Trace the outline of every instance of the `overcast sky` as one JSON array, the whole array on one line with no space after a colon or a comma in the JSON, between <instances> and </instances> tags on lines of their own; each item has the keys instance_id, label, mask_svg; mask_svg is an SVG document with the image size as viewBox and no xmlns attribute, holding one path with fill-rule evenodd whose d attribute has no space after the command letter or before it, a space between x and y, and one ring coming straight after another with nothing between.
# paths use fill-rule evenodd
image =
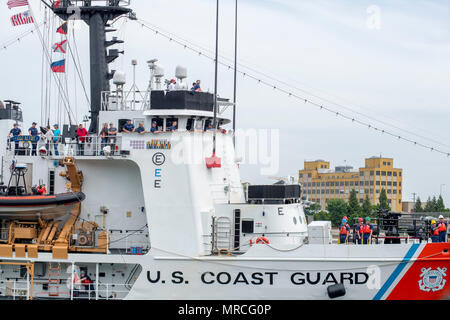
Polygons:
<instances>
[{"instance_id":1,"label":"overcast sky","mask_svg":"<svg viewBox=\"0 0 450 320\"><path fill-rule=\"evenodd\" d=\"M364 120L411 139L450 152L450 113L448 96L450 80L450 5L448 1L389 0L383 1L318 0L314 1L260 0L239 0L239 63L303 90L295 93L319 101L315 95L340 104L323 103L339 111ZM347 164L356 168L364 166L364 158L381 155L394 158L394 166L404 170L403 200L412 200L412 193L416 193L424 200L430 195L439 195L441 183L446 205L450 205L450 158L383 135L325 112L261 85L246 77L238 76L238 128L274 128L280 130L281 147L279 176L297 175L297 170L302 169L304 160L327 159L333 166ZM214 70L213 63L143 28L136 23L122 19L117 22L118 34L126 43L122 46L126 53L112 65L113 69L124 70L131 82L131 59L138 59L137 82L141 90L147 86L148 71L144 61L156 57L164 67L168 78L173 77L175 66L180 64L188 67L189 82L201 78L204 89L213 88ZM139 18L209 50L214 48L215 0L132 0L132 7ZM35 119L40 120L42 48L38 37L34 34L0 52L1 62L0 99L14 99L23 102L26 127ZM221 0L220 51L223 56L232 58L234 49L234 0ZM5 4L0 10L0 45L32 27L30 26L12 27L8 17L21 9L8 10ZM77 31L78 48L87 85L89 81L87 28L83 27ZM79 82L75 88L73 72L69 82L72 96L78 96L73 106L79 120L88 112ZM220 67L219 82L219 95L232 98L233 72ZM260 176L258 166L244 165L241 170L243 179L254 182L270 181ZM38 18L43 15L37 0L30 0ZM365 118L346 109L342 105L372 118ZM373 118L393 124L388 126L375 122ZM412 133L402 132L396 128L401 128ZM273 82L280 87L287 86Z\"/></svg>"}]
</instances>

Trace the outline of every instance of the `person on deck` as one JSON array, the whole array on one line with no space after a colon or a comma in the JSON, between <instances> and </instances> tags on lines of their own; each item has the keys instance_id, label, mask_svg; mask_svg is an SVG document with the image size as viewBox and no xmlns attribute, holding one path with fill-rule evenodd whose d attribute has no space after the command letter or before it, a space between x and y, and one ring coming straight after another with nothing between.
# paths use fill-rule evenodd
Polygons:
<instances>
[{"instance_id":1,"label":"person on deck","mask_svg":"<svg viewBox=\"0 0 450 320\"><path fill-rule=\"evenodd\" d=\"M430 230L430 234L432 242L433 243L435 243L439 242L439 229L437 225L435 220L434 219L431 223Z\"/></svg>"},{"instance_id":2,"label":"person on deck","mask_svg":"<svg viewBox=\"0 0 450 320\"><path fill-rule=\"evenodd\" d=\"M52 146L54 138L54 134L49 124L46 128L47 132L45 134L46 145L47 155L51 155L52 153L53 146Z\"/></svg>"},{"instance_id":3,"label":"person on deck","mask_svg":"<svg viewBox=\"0 0 450 320\"><path fill-rule=\"evenodd\" d=\"M366 217L366 223L364 224L363 231L363 244L369 244L369 243L371 240L373 232L373 227L370 222L371 221L370 217Z\"/></svg>"},{"instance_id":4,"label":"person on deck","mask_svg":"<svg viewBox=\"0 0 450 320\"><path fill-rule=\"evenodd\" d=\"M15 138L21 135L21 130L18 126L16 122L13 126L13 129L11 129L9 135L7 136L9 137L11 142L11 137ZM17 155L19 150L19 142L16 140L14 140L15 149L14 150L14 154Z\"/></svg>"},{"instance_id":5,"label":"person on deck","mask_svg":"<svg viewBox=\"0 0 450 320\"><path fill-rule=\"evenodd\" d=\"M201 81L199 80L197 80L195 84L191 89L193 91L198 92L202 92L202 90L200 86Z\"/></svg>"},{"instance_id":6,"label":"person on deck","mask_svg":"<svg viewBox=\"0 0 450 320\"><path fill-rule=\"evenodd\" d=\"M110 126L108 130L108 142L110 143L111 149L111 154L114 155L115 150L116 146L116 142L118 130L117 129L112 122L111 124L110 122Z\"/></svg>"},{"instance_id":7,"label":"person on deck","mask_svg":"<svg viewBox=\"0 0 450 320\"><path fill-rule=\"evenodd\" d=\"M358 244L362 244L363 231L364 225L363 221L364 222L362 218L359 218L358 220L358 224L355 228L355 235L356 243Z\"/></svg>"},{"instance_id":8,"label":"person on deck","mask_svg":"<svg viewBox=\"0 0 450 320\"><path fill-rule=\"evenodd\" d=\"M135 132L141 134L142 134L146 133L145 126L144 128L143 123L140 122L138 126L139 127L135 129Z\"/></svg>"},{"instance_id":9,"label":"person on deck","mask_svg":"<svg viewBox=\"0 0 450 320\"><path fill-rule=\"evenodd\" d=\"M439 232L439 242L446 242L447 228L447 222L444 221L444 218L441 214L439 217L439 222L438 226Z\"/></svg>"},{"instance_id":10,"label":"person on deck","mask_svg":"<svg viewBox=\"0 0 450 320\"><path fill-rule=\"evenodd\" d=\"M81 273L81 279L80 277L81 282L84 286L84 291L89 294L87 295L90 297L93 295L91 294L95 294L93 282L89 276L89 275L85 274L87 273L83 271Z\"/></svg>"},{"instance_id":11,"label":"person on deck","mask_svg":"<svg viewBox=\"0 0 450 320\"><path fill-rule=\"evenodd\" d=\"M101 146L100 155L104 155L103 148L106 147L106 146L108 142L108 124L106 123L104 123L102 129L99 134L99 136L101 139Z\"/></svg>"},{"instance_id":12,"label":"person on deck","mask_svg":"<svg viewBox=\"0 0 450 320\"><path fill-rule=\"evenodd\" d=\"M158 122L154 121L152 123L152 128L151 126L150 132L155 134L158 133L162 132L158 130L157 123Z\"/></svg>"},{"instance_id":13,"label":"person on deck","mask_svg":"<svg viewBox=\"0 0 450 320\"><path fill-rule=\"evenodd\" d=\"M131 133L135 131L135 127L134 126L131 122L131 120L127 120L127 123L122 127L123 131L127 133Z\"/></svg>"},{"instance_id":14,"label":"person on deck","mask_svg":"<svg viewBox=\"0 0 450 320\"><path fill-rule=\"evenodd\" d=\"M173 121L171 126L170 126L168 131L173 132L175 132L177 129L177 121Z\"/></svg>"},{"instance_id":15,"label":"person on deck","mask_svg":"<svg viewBox=\"0 0 450 320\"><path fill-rule=\"evenodd\" d=\"M84 156L84 146L86 141L86 137L90 136L89 135L88 131L84 128L82 124L80 124L78 129L77 130L76 134L77 134L79 150L79 155Z\"/></svg>"},{"instance_id":16,"label":"person on deck","mask_svg":"<svg viewBox=\"0 0 450 320\"><path fill-rule=\"evenodd\" d=\"M55 124L54 127L54 132L53 130L54 138L53 142L54 144L55 156L57 156L59 155L58 148L59 142L61 142L61 131L58 124Z\"/></svg>"},{"instance_id":17,"label":"person on deck","mask_svg":"<svg viewBox=\"0 0 450 320\"><path fill-rule=\"evenodd\" d=\"M168 91L172 91L176 90L176 83L175 79L171 79L169 84L168 87Z\"/></svg>"},{"instance_id":18,"label":"person on deck","mask_svg":"<svg viewBox=\"0 0 450 320\"><path fill-rule=\"evenodd\" d=\"M28 131L30 136L31 136L35 139L37 139L37 137L40 133L36 127L37 123L35 122L33 122L31 127L30 127ZM32 141L32 156L36 156L37 154L37 141Z\"/></svg>"},{"instance_id":19,"label":"person on deck","mask_svg":"<svg viewBox=\"0 0 450 320\"><path fill-rule=\"evenodd\" d=\"M341 224L339 228L339 244L345 244L348 242L348 238L350 230L349 226L346 219L343 219Z\"/></svg>"}]
</instances>

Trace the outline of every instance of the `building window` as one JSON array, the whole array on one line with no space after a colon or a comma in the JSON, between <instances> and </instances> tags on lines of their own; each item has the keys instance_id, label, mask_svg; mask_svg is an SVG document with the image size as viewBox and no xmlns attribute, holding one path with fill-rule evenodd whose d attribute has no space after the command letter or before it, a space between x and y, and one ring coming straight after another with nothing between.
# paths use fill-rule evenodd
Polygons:
<instances>
[{"instance_id":1,"label":"building window","mask_svg":"<svg viewBox=\"0 0 450 320\"><path fill-rule=\"evenodd\" d=\"M382 176L386 176L386 171L382 171L381 174Z\"/></svg>"},{"instance_id":2,"label":"building window","mask_svg":"<svg viewBox=\"0 0 450 320\"><path fill-rule=\"evenodd\" d=\"M382 181L381 184L382 186L386 186L386 181Z\"/></svg>"},{"instance_id":3,"label":"building window","mask_svg":"<svg viewBox=\"0 0 450 320\"><path fill-rule=\"evenodd\" d=\"M390 181L388 181L387 184L388 186L392 186L392 182Z\"/></svg>"},{"instance_id":4,"label":"building window","mask_svg":"<svg viewBox=\"0 0 450 320\"><path fill-rule=\"evenodd\" d=\"M389 194L391 194L391 189L388 189L387 192Z\"/></svg>"},{"instance_id":5,"label":"building window","mask_svg":"<svg viewBox=\"0 0 450 320\"><path fill-rule=\"evenodd\" d=\"M311 178L312 176L312 174L310 173L308 173L308 178Z\"/></svg>"},{"instance_id":6,"label":"building window","mask_svg":"<svg viewBox=\"0 0 450 320\"><path fill-rule=\"evenodd\" d=\"M379 176L380 176L380 171L376 171L376 175Z\"/></svg>"},{"instance_id":7,"label":"building window","mask_svg":"<svg viewBox=\"0 0 450 320\"><path fill-rule=\"evenodd\" d=\"M373 176L374 175L374 171L370 171L370 176Z\"/></svg>"},{"instance_id":8,"label":"building window","mask_svg":"<svg viewBox=\"0 0 450 320\"><path fill-rule=\"evenodd\" d=\"M358 186L359 184L359 182L357 181L355 181L355 186Z\"/></svg>"},{"instance_id":9,"label":"building window","mask_svg":"<svg viewBox=\"0 0 450 320\"><path fill-rule=\"evenodd\" d=\"M380 192L380 190L378 189L376 189L376 193L379 194Z\"/></svg>"},{"instance_id":10,"label":"building window","mask_svg":"<svg viewBox=\"0 0 450 320\"><path fill-rule=\"evenodd\" d=\"M362 171L360 171L360 176L363 176L364 174L364 172Z\"/></svg>"},{"instance_id":11,"label":"building window","mask_svg":"<svg viewBox=\"0 0 450 320\"><path fill-rule=\"evenodd\" d=\"M387 172L388 177L389 176L392 176L392 172L388 171L390 172Z\"/></svg>"},{"instance_id":12,"label":"building window","mask_svg":"<svg viewBox=\"0 0 450 320\"><path fill-rule=\"evenodd\" d=\"M385 162L383 162L383 164L385 167L387 163Z\"/></svg>"},{"instance_id":13,"label":"building window","mask_svg":"<svg viewBox=\"0 0 450 320\"><path fill-rule=\"evenodd\" d=\"M374 181L370 181L370 186L373 186L374 185Z\"/></svg>"},{"instance_id":14,"label":"building window","mask_svg":"<svg viewBox=\"0 0 450 320\"><path fill-rule=\"evenodd\" d=\"M350 183L350 186L354 186L354 182L352 180Z\"/></svg>"},{"instance_id":15,"label":"building window","mask_svg":"<svg viewBox=\"0 0 450 320\"><path fill-rule=\"evenodd\" d=\"M397 186L397 182L393 182L393 186L396 187Z\"/></svg>"},{"instance_id":16,"label":"building window","mask_svg":"<svg viewBox=\"0 0 450 320\"><path fill-rule=\"evenodd\" d=\"M380 181L376 181L376 185L379 186L380 186Z\"/></svg>"},{"instance_id":17,"label":"building window","mask_svg":"<svg viewBox=\"0 0 450 320\"><path fill-rule=\"evenodd\" d=\"M303 174L300 174L299 177L302 178L303 178Z\"/></svg>"},{"instance_id":18,"label":"building window","mask_svg":"<svg viewBox=\"0 0 450 320\"><path fill-rule=\"evenodd\" d=\"M402 175L402 173L400 171L399 174L400 178Z\"/></svg>"},{"instance_id":19,"label":"building window","mask_svg":"<svg viewBox=\"0 0 450 320\"><path fill-rule=\"evenodd\" d=\"M397 176L397 172L393 172L393 176Z\"/></svg>"}]
</instances>

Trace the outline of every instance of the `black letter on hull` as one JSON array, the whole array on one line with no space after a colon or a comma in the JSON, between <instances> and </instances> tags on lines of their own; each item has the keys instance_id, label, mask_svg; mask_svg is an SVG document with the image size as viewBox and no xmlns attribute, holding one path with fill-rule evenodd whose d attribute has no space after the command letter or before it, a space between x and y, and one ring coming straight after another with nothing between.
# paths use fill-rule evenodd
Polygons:
<instances>
[{"instance_id":1,"label":"black letter on hull","mask_svg":"<svg viewBox=\"0 0 450 320\"><path fill-rule=\"evenodd\" d=\"M366 284L369 278L369 275L366 273L362 272L360 273L355 273L355 284ZM362 275L366 278L362 281L359 281L359 276Z\"/></svg>"},{"instance_id":2,"label":"black letter on hull","mask_svg":"<svg viewBox=\"0 0 450 320\"><path fill-rule=\"evenodd\" d=\"M179 271L177 271L172 273L172 283L177 284L178 284L182 283L184 279L183 280L183 276L182 278L183 273Z\"/></svg>"},{"instance_id":3,"label":"black letter on hull","mask_svg":"<svg viewBox=\"0 0 450 320\"><path fill-rule=\"evenodd\" d=\"M309 272L306 274L307 278L307 282L310 284L314 285L319 283L320 279L320 274L321 273L317 272L317 277L315 281L312 281L310 277L310 273Z\"/></svg>"},{"instance_id":4,"label":"black letter on hull","mask_svg":"<svg viewBox=\"0 0 450 320\"><path fill-rule=\"evenodd\" d=\"M305 281L303 278L297 277L295 276L299 276L303 277L304 275L303 273L299 272L295 273L294 272L291 276L291 282L296 285L302 285L306 282Z\"/></svg>"},{"instance_id":5,"label":"black letter on hull","mask_svg":"<svg viewBox=\"0 0 450 320\"><path fill-rule=\"evenodd\" d=\"M340 283L344 284L344 280L349 280L349 284L353 284L353 274L351 273L341 273Z\"/></svg>"},{"instance_id":6,"label":"black letter on hull","mask_svg":"<svg viewBox=\"0 0 450 320\"><path fill-rule=\"evenodd\" d=\"M330 283L337 284L338 283L333 273L328 273L322 284L323 285L325 285L326 283ZM329 278L332 278L332 280L329 280Z\"/></svg>"},{"instance_id":7,"label":"black letter on hull","mask_svg":"<svg viewBox=\"0 0 450 320\"><path fill-rule=\"evenodd\" d=\"M151 279L150 271L147 271L147 277L148 281L152 283L156 283L159 282L160 278L160 271L157 271L157 278L154 280Z\"/></svg>"}]
</instances>

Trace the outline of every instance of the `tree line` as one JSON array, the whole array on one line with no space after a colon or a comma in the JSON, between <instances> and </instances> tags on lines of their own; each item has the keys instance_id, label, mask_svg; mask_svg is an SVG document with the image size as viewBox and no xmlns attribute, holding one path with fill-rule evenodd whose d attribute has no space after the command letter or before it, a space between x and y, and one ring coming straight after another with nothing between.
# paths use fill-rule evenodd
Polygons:
<instances>
[{"instance_id":1,"label":"tree line","mask_svg":"<svg viewBox=\"0 0 450 320\"><path fill-rule=\"evenodd\" d=\"M433 196L433 198L428 197L427 201L424 206L420 199L420 197L419 196L415 202L415 203L413 211L416 212L446 212L450 211L450 209L446 209L445 206L444 201L441 195L439 197Z\"/></svg>"}]
</instances>

